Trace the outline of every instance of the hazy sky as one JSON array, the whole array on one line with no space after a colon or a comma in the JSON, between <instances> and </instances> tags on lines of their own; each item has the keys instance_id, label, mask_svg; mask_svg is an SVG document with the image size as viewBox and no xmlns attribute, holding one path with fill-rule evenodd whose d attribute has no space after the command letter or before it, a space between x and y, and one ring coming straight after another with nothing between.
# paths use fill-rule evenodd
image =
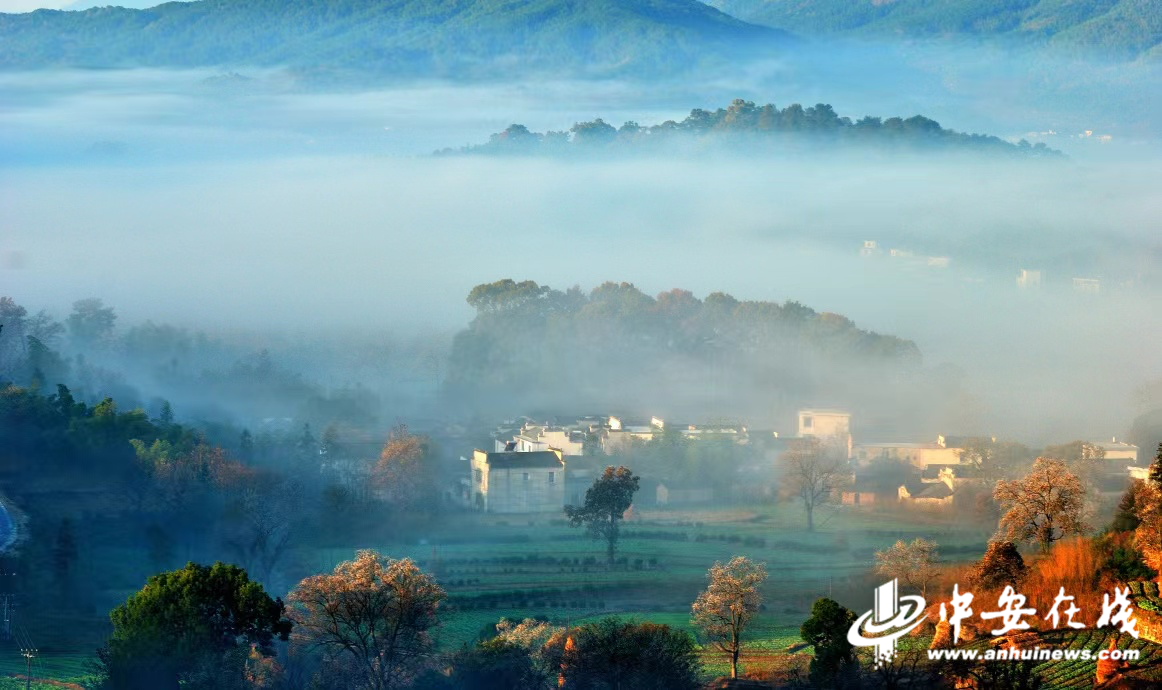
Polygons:
<instances>
[{"instance_id":1,"label":"hazy sky","mask_svg":"<svg viewBox=\"0 0 1162 690\"><path fill-rule=\"evenodd\" d=\"M58 9L76 10L113 5L122 7L139 8L151 7L161 4L161 0L118 0L114 2L97 0L0 0L0 12L7 13L15 13L28 12L38 9Z\"/></svg>"}]
</instances>

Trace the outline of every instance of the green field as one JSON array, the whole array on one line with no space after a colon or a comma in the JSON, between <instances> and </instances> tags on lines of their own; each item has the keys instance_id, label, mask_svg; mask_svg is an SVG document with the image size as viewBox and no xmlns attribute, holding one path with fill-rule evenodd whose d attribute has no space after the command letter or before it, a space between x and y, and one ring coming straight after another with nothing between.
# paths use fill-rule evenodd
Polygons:
<instances>
[{"instance_id":1,"label":"green field","mask_svg":"<svg viewBox=\"0 0 1162 690\"><path fill-rule=\"evenodd\" d=\"M558 516L502 516L467 513L452 515L417 543L403 545L369 534L363 543L300 548L286 559L285 582L330 569L360 548L375 548L390 558L411 557L437 578L449 594L436 638L446 651L475 641L482 631L504 617L517 619L542 616L558 624L571 624L613 614L689 629L689 606L706 583L706 570L716 561L742 554L766 564L770 576L764 589L764 607L750 629L751 650L743 660L745 668L806 664L803 651L788 657L787 649L798 644L798 629L816 598L830 595L856 611L869 608L876 578L870 574L875 552L902 538L926 537L939 543L946 561L972 560L982 553L989 533L945 513L906 513L835 507L819 511L816 532L806 533L803 511L795 504L783 504L682 511L640 511L624 524L617 566L606 566L603 545L564 523ZM21 624L42 653L33 676L76 682L90 672L88 664L109 629L103 610L96 610L81 624L63 615L55 619L26 613ZM118 546L94 547L86 557L111 562L100 585L107 602L120 602L142 583L144 551L122 542ZM16 643L0 644L0 677L24 673L23 659ZM710 673L723 673L726 659L707 651L704 660Z\"/></svg>"}]
</instances>

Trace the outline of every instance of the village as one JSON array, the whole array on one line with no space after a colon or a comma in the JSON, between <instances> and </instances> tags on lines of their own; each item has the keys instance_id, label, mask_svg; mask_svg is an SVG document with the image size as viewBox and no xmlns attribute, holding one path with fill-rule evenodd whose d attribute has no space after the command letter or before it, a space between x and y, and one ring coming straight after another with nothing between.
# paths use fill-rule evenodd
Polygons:
<instances>
[{"instance_id":1,"label":"village","mask_svg":"<svg viewBox=\"0 0 1162 690\"><path fill-rule=\"evenodd\" d=\"M747 448L746 461L733 468L735 476L714 482L685 481L661 474L642 473L642 491L636 501L647 506L707 506L778 496L783 469L781 460L785 453L806 440L816 440L843 470L835 483L829 502L854 509L894 505L904 509L946 509L989 492L998 475L985 463L999 439L937 434L932 442L896 442L868 440L856 434L851 412L834 409L801 409L790 433L752 428L742 422L673 423L656 416L640 420L619 416L581 417L569 422L544 422L525 418L503 424L495 430L491 450L476 449L459 459L466 469L448 496L465 507L491 513L553 513L584 501L585 492L613 458L633 458L633 450L669 434L688 442L726 444ZM1109 441L1089 440L1068 443L1089 460L1092 470L1088 479L1100 496L1116 499L1133 479L1146 478L1138 447L1111 436Z\"/></svg>"}]
</instances>

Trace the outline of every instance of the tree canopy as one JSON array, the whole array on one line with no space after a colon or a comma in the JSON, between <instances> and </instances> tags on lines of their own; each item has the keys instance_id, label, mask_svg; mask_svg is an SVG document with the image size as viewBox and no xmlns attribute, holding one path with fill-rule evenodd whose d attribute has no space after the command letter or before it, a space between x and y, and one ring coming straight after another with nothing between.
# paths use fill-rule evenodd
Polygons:
<instances>
[{"instance_id":1,"label":"tree canopy","mask_svg":"<svg viewBox=\"0 0 1162 690\"><path fill-rule=\"evenodd\" d=\"M185 568L152 576L144 587L110 613L114 631L100 655L111 686L118 688L177 688L190 674L231 662L228 652L251 644L269 654L274 638L286 640L291 629L280 600L273 599L240 568L222 563L206 566L190 563ZM240 665L232 671L241 677L242 669Z\"/></svg>"},{"instance_id":2,"label":"tree canopy","mask_svg":"<svg viewBox=\"0 0 1162 690\"><path fill-rule=\"evenodd\" d=\"M386 3L363 0L248 0L244 2L165 3L148 9L96 8L85 11L0 14L0 68L101 67L290 66L305 79L321 74L334 79L351 73L392 77L496 77L497 71L518 69L521 76L536 74L595 76L669 73L701 64L720 64L758 42L778 41L783 32L742 22L695 0L589 0L583 3L543 0L515 3L498 0L475 0L448 4L414 0L398 0Z\"/></svg>"},{"instance_id":3,"label":"tree canopy","mask_svg":"<svg viewBox=\"0 0 1162 690\"><path fill-rule=\"evenodd\" d=\"M743 99L735 99L726 107L711 111L696 108L682 121L670 120L646 127L630 121L618 130L599 117L592 121L575 123L569 132L551 131L537 134L519 123L491 136L487 143L457 150L446 149L439 154L538 155L613 153L679 152L737 148L752 154L757 151L815 150L823 146L873 146L887 150L913 150L936 149L969 151L1025 157L1061 158L1063 154L1040 143L1031 146L1025 139L1015 144L990 135L964 133L942 127L938 122L919 114L908 117L863 117L857 120L837 114L830 104L820 103L807 107L794 103L780 109L773 104L760 105Z\"/></svg>"},{"instance_id":4,"label":"tree canopy","mask_svg":"<svg viewBox=\"0 0 1162 690\"><path fill-rule=\"evenodd\" d=\"M693 622L708 636L719 650L729 655L731 667L731 678L737 678L739 657L743 648L742 634L751 618L756 614L761 603L761 594L758 588L766 580L767 574L765 567L741 556L736 556L727 563L715 563L708 573L709 585L696 599L692 607Z\"/></svg>"},{"instance_id":5,"label":"tree canopy","mask_svg":"<svg viewBox=\"0 0 1162 690\"><path fill-rule=\"evenodd\" d=\"M568 389L573 407L624 405L650 395L652 408L678 397L703 407L742 408L758 395L768 405L772 386L800 398L820 393L860 395L853 382L857 371L862 380L883 378L886 387L891 377L916 370L921 360L919 348L909 340L864 330L840 315L818 312L797 302L744 301L719 292L700 299L687 290L674 289L652 297L630 282L605 282L586 293L577 286L563 291L528 281L504 279L474 287L467 297L477 316L454 338L444 390L449 405L486 406L517 414L549 404ZM681 395L667 395L680 384Z\"/></svg>"},{"instance_id":6,"label":"tree canopy","mask_svg":"<svg viewBox=\"0 0 1162 690\"><path fill-rule=\"evenodd\" d=\"M1071 535L1084 533L1088 528L1084 520L1085 500L1085 489L1079 477L1068 469L1064 461L1042 458L1038 458L1029 474L1020 479L1009 481L998 481L994 490L994 498L1004 511L998 530L998 537L1010 541L1032 541L1038 543L1044 551L1055 541Z\"/></svg>"},{"instance_id":7,"label":"tree canopy","mask_svg":"<svg viewBox=\"0 0 1162 690\"><path fill-rule=\"evenodd\" d=\"M430 632L437 622L437 612L445 597L444 590L410 559L395 560L382 557L376 551L362 550L352 560L341 563L331 573L312 576L301 581L288 597L291 618L295 624L295 641L321 652L330 665L330 671L344 676L348 687L363 687L380 690L404 686L413 680L423 668L434 644Z\"/></svg>"},{"instance_id":8,"label":"tree canopy","mask_svg":"<svg viewBox=\"0 0 1162 690\"><path fill-rule=\"evenodd\" d=\"M586 492L585 500L582 506L565 506L565 513L573 526L585 526L589 534L595 539L602 539L606 542L608 562L613 563L619 532L619 524L624 514L631 506L633 498L639 487L640 480L628 467L606 467L602 474Z\"/></svg>"},{"instance_id":9,"label":"tree canopy","mask_svg":"<svg viewBox=\"0 0 1162 690\"><path fill-rule=\"evenodd\" d=\"M574 628L565 642L561 659L561 689L566 690L593 690L609 688L634 688L640 690L694 690L700 687L699 674L701 670L694 641L688 633L662 624L626 622L610 617Z\"/></svg>"},{"instance_id":10,"label":"tree canopy","mask_svg":"<svg viewBox=\"0 0 1162 690\"><path fill-rule=\"evenodd\" d=\"M809 678L816 687L837 687L836 679L850 664L854 663L854 648L847 638L848 631L856 618L855 613L829 598L820 598L814 602L811 611L811 616L802 624L800 632L803 640L814 648L814 655L809 666Z\"/></svg>"}]
</instances>

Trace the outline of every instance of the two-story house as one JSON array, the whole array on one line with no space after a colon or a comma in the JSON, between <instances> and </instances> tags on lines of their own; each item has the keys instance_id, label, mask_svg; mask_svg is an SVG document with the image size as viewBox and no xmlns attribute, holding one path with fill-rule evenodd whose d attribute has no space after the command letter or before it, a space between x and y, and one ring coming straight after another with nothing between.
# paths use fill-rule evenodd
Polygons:
<instances>
[{"instance_id":1,"label":"two-story house","mask_svg":"<svg viewBox=\"0 0 1162 690\"><path fill-rule=\"evenodd\" d=\"M528 513L561 512L565 504L565 463L563 453L558 450L519 452L487 452L474 449L471 461L471 499L474 506L481 510L497 513Z\"/></svg>"}]
</instances>

